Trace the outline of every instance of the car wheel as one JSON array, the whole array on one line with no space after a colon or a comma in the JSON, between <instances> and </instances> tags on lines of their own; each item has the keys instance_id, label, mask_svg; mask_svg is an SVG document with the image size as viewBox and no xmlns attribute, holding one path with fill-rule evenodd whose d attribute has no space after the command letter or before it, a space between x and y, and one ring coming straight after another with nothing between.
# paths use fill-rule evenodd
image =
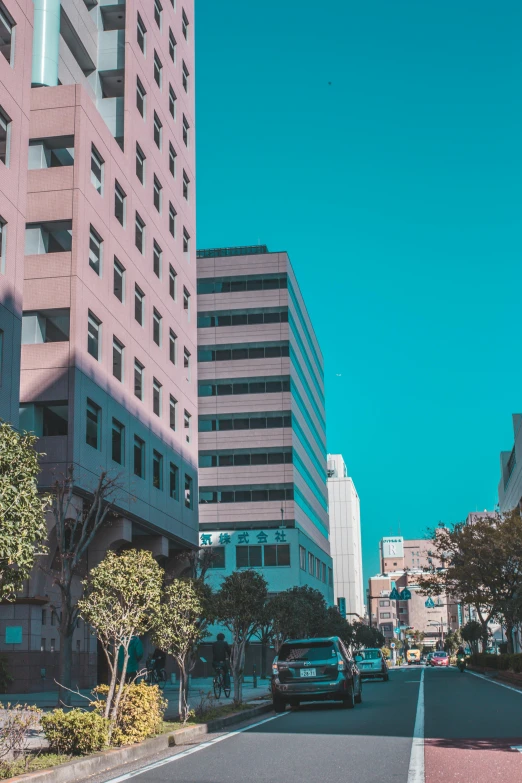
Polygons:
<instances>
[{"instance_id":1,"label":"car wheel","mask_svg":"<svg viewBox=\"0 0 522 783\"><path fill-rule=\"evenodd\" d=\"M298 708L300 705L300 701L297 699L291 699L289 703L291 707Z\"/></svg>"},{"instance_id":2,"label":"car wheel","mask_svg":"<svg viewBox=\"0 0 522 783\"><path fill-rule=\"evenodd\" d=\"M357 696L355 696L355 703L359 704L362 703L362 681L360 681L359 688L359 692Z\"/></svg>"},{"instance_id":3,"label":"car wheel","mask_svg":"<svg viewBox=\"0 0 522 783\"><path fill-rule=\"evenodd\" d=\"M383 682L388 682L389 680L389 674L387 673L385 673L383 677Z\"/></svg>"},{"instance_id":4,"label":"car wheel","mask_svg":"<svg viewBox=\"0 0 522 783\"><path fill-rule=\"evenodd\" d=\"M273 708L276 713L281 713L285 712L286 708L286 703L283 699L274 696L273 699Z\"/></svg>"},{"instance_id":5,"label":"car wheel","mask_svg":"<svg viewBox=\"0 0 522 783\"><path fill-rule=\"evenodd\" d=\"M354 709L356 700L354 694L353 683L349 688L349 692L347 696L343 698L342 703L343 708L350 709Z\"/></svg>"}]
</instances>

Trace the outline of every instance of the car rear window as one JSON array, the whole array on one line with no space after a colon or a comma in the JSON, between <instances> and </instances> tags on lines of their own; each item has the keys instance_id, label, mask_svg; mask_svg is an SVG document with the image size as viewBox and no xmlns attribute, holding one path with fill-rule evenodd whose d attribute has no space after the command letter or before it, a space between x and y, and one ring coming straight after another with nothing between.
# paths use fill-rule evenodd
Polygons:
<instances>
[{"instance_id":1,"label":"car rear window","mask_svg":"<svg viewBox=\"0 0 522 783\"><path fill-rule=\"evenodd\" d=\"M376 650L364 650L360 652L360 654L364 660L373 660L381 658L381 656L380 651Z\"/></svg>"},{"instance_id":2,"label":"car rear window","mask_svg":"<svg viewBox=\"0 0 522 783\"><path fill-rule=\"evenodd\" d=\"M296 644L283 644L280 649L278 657L279 661L284 661L288 662L297 661L317 661L327 659L338 654L331 642L312 642L314 643Z\"/></svg>"},{"instance_id":3,"label":"car rear window","mask_svg":"<svg viewBox=\"0 0 522 783\"><path fill-rule=\"evenodd\" d=\"M435 654L434 652L434 657L447 657L447 653L443 652L436 652Z\"/></svg>"}]
</instances>

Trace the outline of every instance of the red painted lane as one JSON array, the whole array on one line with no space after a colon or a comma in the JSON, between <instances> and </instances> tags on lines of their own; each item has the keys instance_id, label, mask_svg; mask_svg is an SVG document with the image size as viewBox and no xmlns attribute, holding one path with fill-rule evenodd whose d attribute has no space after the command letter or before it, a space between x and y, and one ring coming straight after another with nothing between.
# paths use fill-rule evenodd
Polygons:
<instances>
[{"instance_id":1,"label":"red painted lane","mask_svg":"<svg viewBox=\"0 0 522 783\"><path fill-rule=\"evenodd\" d=\"M511 749L511 746L522 745L522 737L517 737L510 739L425 739L425 783L505 783L519 783L522 779L522 753Z\"/></svg>"}]
</instances>

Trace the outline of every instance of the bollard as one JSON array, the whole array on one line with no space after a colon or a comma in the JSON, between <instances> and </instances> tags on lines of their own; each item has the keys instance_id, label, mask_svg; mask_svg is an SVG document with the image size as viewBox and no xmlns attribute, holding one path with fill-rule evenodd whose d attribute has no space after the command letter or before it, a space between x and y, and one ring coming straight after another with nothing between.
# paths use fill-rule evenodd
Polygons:
<instances>
[{"instance_id":1,"label":"bollard","mask_svg":"<svg viewBox=\"0 0 522 783\"><path fill-rule=\"evenodd\" d=\"M254 663L253 668L253 688L257 688L257 679L256 666Z\"/></svg>"}]
</instances>

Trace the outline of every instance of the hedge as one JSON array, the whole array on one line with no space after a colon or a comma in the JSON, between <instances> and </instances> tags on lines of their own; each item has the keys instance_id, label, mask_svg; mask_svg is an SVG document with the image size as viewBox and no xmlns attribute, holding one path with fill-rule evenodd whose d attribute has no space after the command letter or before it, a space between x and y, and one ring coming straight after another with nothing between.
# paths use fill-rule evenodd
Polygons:
<instances>
[{"instance_id":1,"label":"hedge","mask_svg":"<svg viewBox=\"0 0 522 783\"><path fill-rule=\"evenodd\" d=\"M516 673L522 672L522 654L504 654L496 655L480 653L476 653L471 656L471 663L481 667L505 671L509 670Z\"/></svg>"}]
</instances>

